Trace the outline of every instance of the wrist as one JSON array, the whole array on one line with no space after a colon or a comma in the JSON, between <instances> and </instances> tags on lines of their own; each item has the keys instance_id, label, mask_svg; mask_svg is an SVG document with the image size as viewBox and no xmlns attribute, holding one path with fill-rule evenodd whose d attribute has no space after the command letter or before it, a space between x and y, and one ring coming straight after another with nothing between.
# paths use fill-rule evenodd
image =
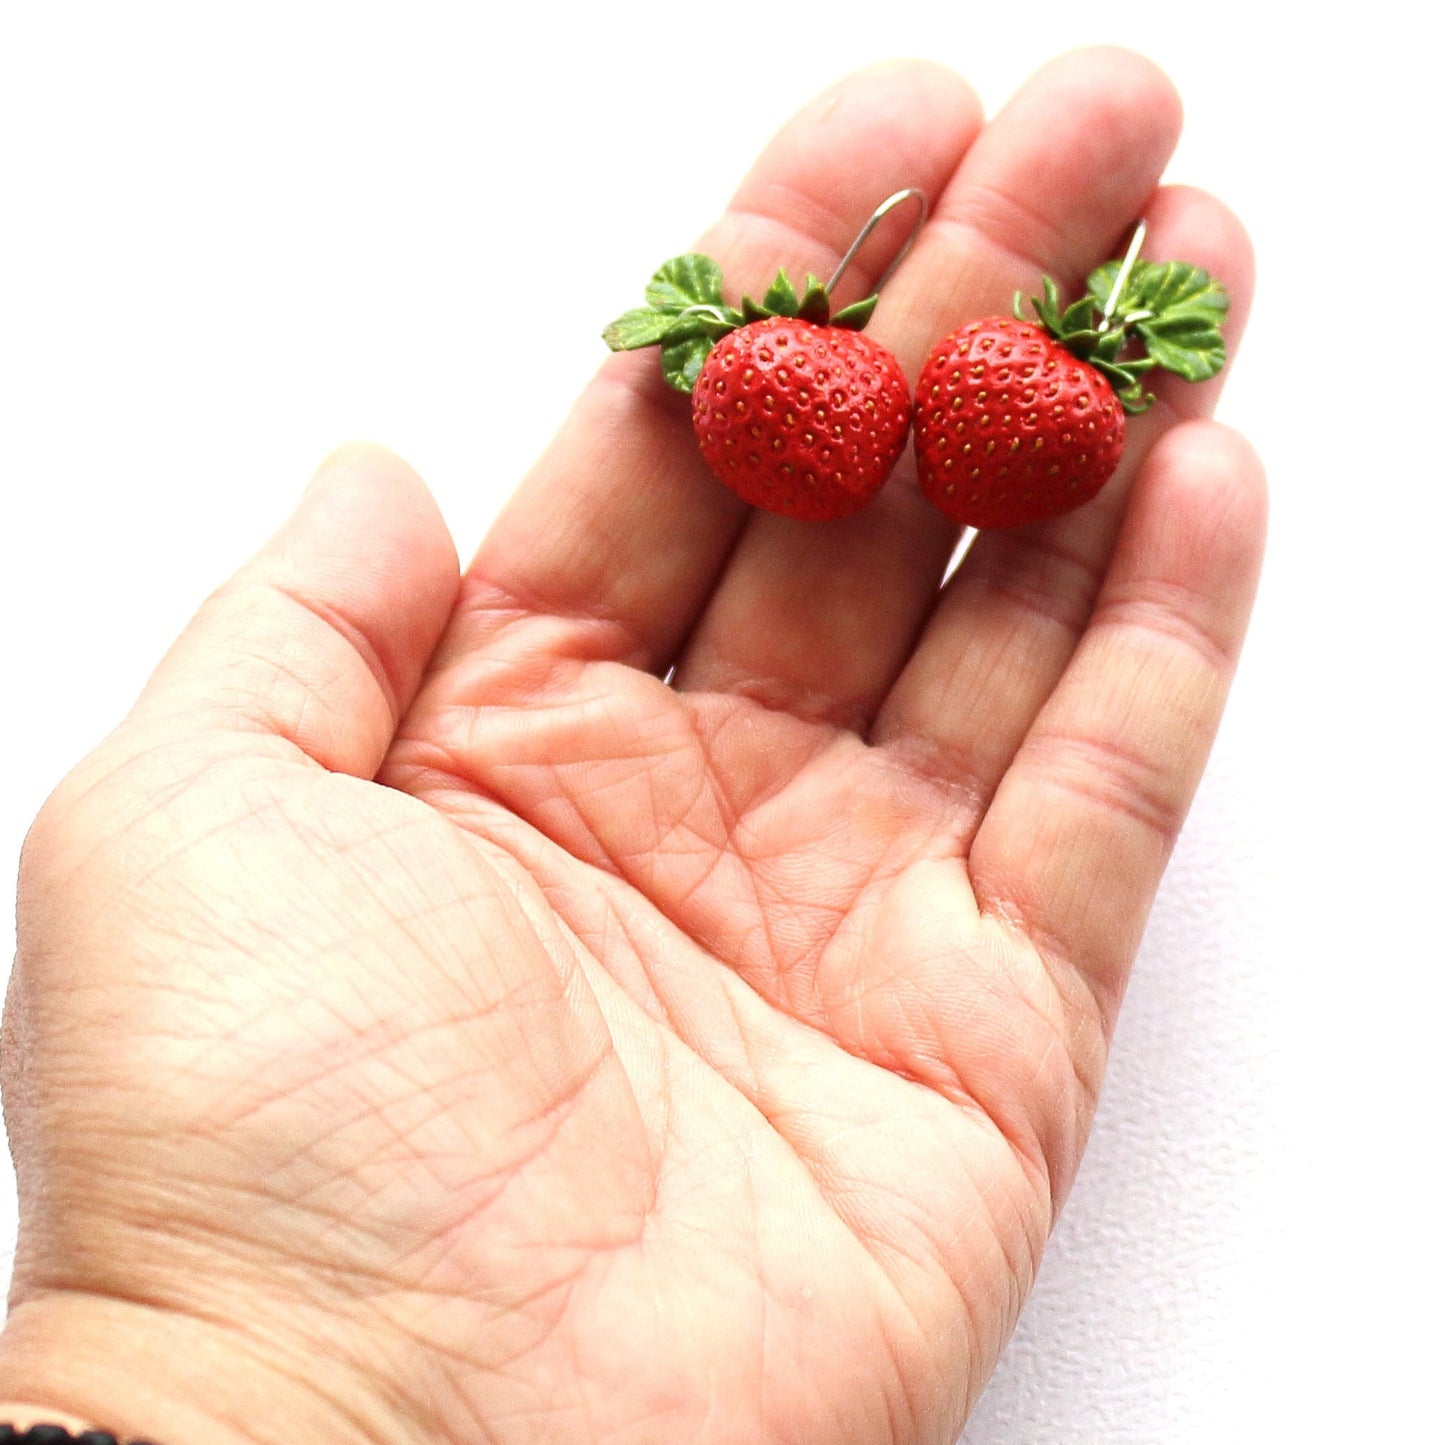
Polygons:
<instances>
[{"instance_id":1,"label":"wrist","mask_svg":"<svg viewBox=\"0 0 1445 1445\"><path fill-rule=\"evenodd\" d=\"M75 1431L98 1429L114 1435L119 1442L144 1441L165 1445L268 1445L280 1438L303 1445L374 1445L382 1433L362 1397L339 1404L321 1393L314 1382L262 1358L254 1346L205 1321L176 1316L139 1303L80 1296L53 1295L33 1298L13 1307L0 1341L0 1421L22 1427L51 1422Z\"/></svg>"},{"instance_id":2,"label":"wrist","mask_svg":"<svg viewBox=\"0 0 1445 1445\"><path fill-rule=\"evenodd\" d=\"M27 1402L0 1400L0 1445L8 1445L12 1438L22 1438L31 1426L61 1427L75 1436L82 1436L84 1432L102 1430L93 1421L83 1420L68 1413ZM127 1437L121 1437L117 1445L133 1445ZM145 1442L134 1442L134 1445L145 1445Z\"/></svg>"}]
</instances>

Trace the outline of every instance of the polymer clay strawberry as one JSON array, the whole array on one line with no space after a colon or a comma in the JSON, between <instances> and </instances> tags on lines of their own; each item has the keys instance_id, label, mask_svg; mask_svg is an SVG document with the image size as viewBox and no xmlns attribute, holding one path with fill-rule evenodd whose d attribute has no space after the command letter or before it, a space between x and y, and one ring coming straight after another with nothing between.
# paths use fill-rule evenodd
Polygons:
<instances>
[{"instance_id":1,"label":"polymer clay strawberry","mask_svg":"<svg viewBox=\"0 0 1445 1445\"><path fill-rule=\"evenodd\" d=\"M721 269L707 256L688 254L667 262L653 277L646 294L647 306L624 314L603 333L613 351L660 346L664 374L671 385L692 397L692 421L704 459L721 481L752 506L802 520L829 520L849 515L864 506L882 486L907 445L913 401L907 380L892 352L860 332L875 308L876 295L832 314L827 288L810 275L800 296L781 270L759 303L745 296L736 310L723 302Z\"/></svg>"},{"instance_id":2,"label":"polymer clay strawberry","mask_svg":"<svg viewBox=\"0 0 1445 1445\"><path fill-rule=\"evenodd\" d=\"M1221 326L1229 298L1205 270L1185 264L1137 262L1142 227L1125 259L1100 267L1089 277L1087 294L1061 313L1057 284L1043 277L1043 297L1031 300L1037 323L1024 320L1022 293L1015 296L1013 316L972 321L938 342L923 367L916 395L914 435L920 485L929 500L955 522L979 528L1010 527L1063 514L1093 499L1117 469L1124 445L1125 417L1146 410L1155 398L1143 389L1142 377L1158 366L1194 382L1213 377L1225 363Z\"/></svg>"}]
</instances>

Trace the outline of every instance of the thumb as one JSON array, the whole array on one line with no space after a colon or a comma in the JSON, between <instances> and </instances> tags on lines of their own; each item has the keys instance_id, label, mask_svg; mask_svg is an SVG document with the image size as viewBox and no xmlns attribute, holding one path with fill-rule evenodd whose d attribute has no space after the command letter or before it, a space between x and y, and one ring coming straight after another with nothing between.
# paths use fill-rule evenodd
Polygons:
<instances>
[{"instance_id":1,"label":"thumb","mask_svg":"<svg viewBox=\"0 0 1445 1445\"><path fill-rule=\"evenodd\" d=\"M326 458L291 517L255 557L208 599L157 669L132 715L201 730L247 731L283 739L329 770L370 777L377 771L455 601L459 578L456 553L437 506L420 479L401 459L379 447L352 443Z\"/></svg>"}]
</instances>

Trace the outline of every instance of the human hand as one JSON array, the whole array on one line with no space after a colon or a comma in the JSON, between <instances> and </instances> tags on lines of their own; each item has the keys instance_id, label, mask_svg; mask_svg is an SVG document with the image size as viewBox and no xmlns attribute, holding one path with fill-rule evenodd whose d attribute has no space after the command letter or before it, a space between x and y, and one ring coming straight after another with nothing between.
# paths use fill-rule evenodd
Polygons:
<instances>
[{"instance_id":1,"label":"human hand","mask_svg":"<svg viewBox=\"0 0 1445 1445\"><path fill-rule=\"evenodd\" d=\"M1082 1150L1128 965L1215 728L1247 616L1264 528L1259 467L1241 441L1204 420L1218 387L1163 384L1104 497L1053 524L983 536L940 596L954 535L900 474L867 511L817 528L746 511L700 467L690 430L647 355L611 358L460 580L443 525L416 477L389 455L353 448L332 458L276 541L205 605L120 729L60 786L27 842L4 1066L23 1217L12 1317L0 1344L0 1395L164 1440L347 1442L946 1442L953 1438L1010 1329ZM929 343L1049 272L1076 282L1145 214L1154 253L1202 263L1230 290L1235 343L1251 284L1246 241L1209 197L1156 187L1179 120L1167 83L1137 58L1093 52L1050 66L986 129L961 82L926 66L872 70L811 106L773 143L704 247L739 284L783 265L824 275L878 199L908 184L928 191L933 217L869 326L914 376Z\"/></svg>"}]
</instances>

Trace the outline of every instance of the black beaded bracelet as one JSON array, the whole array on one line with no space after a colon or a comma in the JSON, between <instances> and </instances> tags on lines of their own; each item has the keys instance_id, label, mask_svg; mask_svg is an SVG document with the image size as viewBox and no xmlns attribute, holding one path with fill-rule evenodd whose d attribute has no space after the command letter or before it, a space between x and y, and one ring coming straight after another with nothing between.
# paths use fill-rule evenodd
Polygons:
<instances>
[{"instance_id":1,"label":"black beaded bracelet","mask_svg":"<svg viewBox=\"0 0 1445 1445\"><path fill-rule=\"evenodd\" d=\"M7 1423L0 1423L0 1445L122 1445L117 1437L109 1432L92 1429L74 1433L59 1424L37 1423L22 1431ZM146 1441L134 1440L129 1445L149 1445Z\"/></svg>"}]
</instances>

